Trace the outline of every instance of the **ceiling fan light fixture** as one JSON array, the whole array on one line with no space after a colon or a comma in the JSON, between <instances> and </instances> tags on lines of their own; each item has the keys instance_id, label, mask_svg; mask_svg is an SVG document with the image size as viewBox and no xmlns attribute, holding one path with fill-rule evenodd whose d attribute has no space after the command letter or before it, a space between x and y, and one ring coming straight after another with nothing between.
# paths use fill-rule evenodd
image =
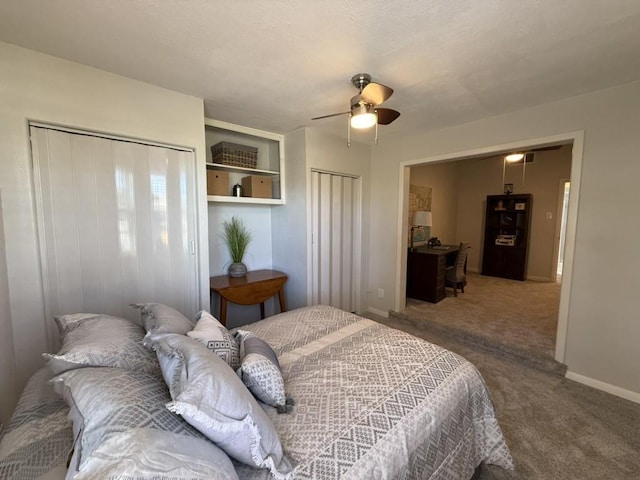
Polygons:
<instances>
[{"instance_id":1,"label":"ceiling fan light fixture","mask_svg":"<svg viewBox=\"0 0 640 480\"><path fill-rule=\"evenodd\" d=\"M369 128L373 126L377 123L377 116L375 112L375 107L371 105L364 104L360 104L352 109L350 123L351 127L357 129L364 129Z\"/></svg>"},{"instance_id":2,"label":"ceiling fan light fixture","mask_svg":"<svg viewBox=\"0 0 640 480\"><path fill-rule=\"evenodd\" d=\"M506 155L504 158L507 162L517 162L523 159L524 157L524 153L514 153Z\"/></svg>"}]
</instances>

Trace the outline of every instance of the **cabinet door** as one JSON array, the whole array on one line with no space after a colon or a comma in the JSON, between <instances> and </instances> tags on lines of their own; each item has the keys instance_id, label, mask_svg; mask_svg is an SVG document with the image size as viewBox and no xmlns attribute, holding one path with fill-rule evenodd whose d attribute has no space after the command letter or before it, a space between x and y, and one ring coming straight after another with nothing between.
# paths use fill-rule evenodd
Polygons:
<instances>
[{"instance_id":1,"label":"cabinet door","mask_svg":"<svg viewBox=\"0 0 640 480\"><path fill-rule=\"evenodd\" d=\"M105 313L137 320L139 313L127 305L140 302L160 302L168 304L191 317L197 310L198 265L194 246L196 227L195 166L194 152L100 137L87 134L83 135L37 127L31 127L42 253L42 265L47 315L87 312Z\"/></svg>"}]
</instances>

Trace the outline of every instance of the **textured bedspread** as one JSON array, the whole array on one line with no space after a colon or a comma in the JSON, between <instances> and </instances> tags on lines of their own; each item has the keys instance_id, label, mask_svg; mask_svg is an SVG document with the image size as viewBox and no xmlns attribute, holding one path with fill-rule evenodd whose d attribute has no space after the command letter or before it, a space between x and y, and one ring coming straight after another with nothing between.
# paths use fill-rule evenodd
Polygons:
<instances>
[{"instance_id":1,"label":"textured bedspread","mask_svg":"<svg viewBox=\"0 0 640 480\"><path fill-rule=\"evenodd\" d=\"M264 407L276 427L289 458L297 465L294 478L323 480L372 479L470 479L475 468L483 461L512 469L511 457L496 420L490 398L480 375L472 364L456 354L405 333L328 306L314 306L284 313L244 327L268 342L279 357L287 392L296 402L292 412L278 415L272 407ZM22 480L31 479L48 480L64 478L66 461L73 443L72 429L67 419L68 407L53 391L48 381L50 373L44 368L33 376L22 395L16 411L0 443L0 479ZM235 463L239 479L270 479L269 472Z\"/></svg>"},{"instance_id":2,"label":"textured bedspread","mask_svg":"<svg viewBox=\"0 0 640 480\"><path fill-rule=\"evenodd\" d=\"M73 443L73 435L71 425L67 418L69 408L62 398L55 393L48 381L52 374L47 368L43 368L31 377L21 396L15 412L0 443L0 479L23 480L40 479L44 480L64 478L67 470L66 465Z\"/></svg>"},{"instance_id":3,"label":"textured bedspread","mask_svg":"<svg viewBox=\"0 0 640 480\"><path fill-rule=\"evenodd\" d=\"M279 357L288 393L297 402L292 412L284 415L267 410L280 433L282 442L291 459L298 465L295 479L402 479L471 478L475 467L483 461L512 469L512 461L496 419L491 401L481 376L472 364L456 354L405 333L343 311L324 306L314 306L278 315L246 327L270 343ZM266 472L236 465L241 479L269 478Z\"/></svg>"}]
</instances>

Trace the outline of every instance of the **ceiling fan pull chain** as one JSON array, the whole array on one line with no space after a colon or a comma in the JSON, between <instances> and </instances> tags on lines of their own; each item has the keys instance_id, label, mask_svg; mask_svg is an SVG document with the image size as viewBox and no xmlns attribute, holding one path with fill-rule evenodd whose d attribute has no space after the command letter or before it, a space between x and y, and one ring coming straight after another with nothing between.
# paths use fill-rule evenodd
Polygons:
<instances>
[{"instance_id":1,"label":"ceiling fan pull chain","mask_svg":"<svg viewBox=\"0 0 640 480\"><path fill-rule=\"evenodd\" d=\"M351 139L350 130L351 132L351 126L350 122L351 118L351 116L350 114L348 118L347 116L347 127L348 133L347 142L347 146L350 147Z\"/></svg>"}]
</instances>

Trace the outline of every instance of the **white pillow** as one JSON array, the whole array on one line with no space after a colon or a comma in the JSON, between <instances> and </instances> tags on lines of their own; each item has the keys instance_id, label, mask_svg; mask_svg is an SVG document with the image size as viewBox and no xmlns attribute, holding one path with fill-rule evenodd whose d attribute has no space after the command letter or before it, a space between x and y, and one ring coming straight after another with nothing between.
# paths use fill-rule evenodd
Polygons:
<instances>
[{"instance_id":1,"label":"white pillow","mask_svg":"<svg viewBox=\"0 0 640 480\"><path fill-rule=\"evenodd\" d=\"M186 336L168 334L148 337L149 341L156 352L173 401L166 405L168 409L183 416L185 420L222 448L228 455L251 466L268 469L275 478L281 479L290 478L293 468L289 460L285 457L279 437L273 424L233 370L221 359L207 350L201 343Z\"/></svg>"},{"instance_id":2,"label":"white pillow","mask_svg":"<svg viewBox=\"0 0 640 480\"><path fill-rule=\"evenodd\" d=\"M188 336L197 340L202 344L221 358L235 370L240 366L240 353L238 343L233 335L213 316L208 312L203 310L198 315L198 319L194 328L187 333Z\"/></svg>"},{"instance_id":3,"label":"white pillow","mask_svg":"<svg viewBox=\"0 0 640 480\"><path fill-rule=\"evenodd\" d=\"M54 389L63 396L71 408L70 417L74 424L74 433L77 438L67 478L80 479L111 478L133 478L141 480L189 480L194 478L237 479L234 467L227 455L179 416L168 411L164 405L171 399L160 375L151 375L136 371L101 367L78 369L66 372L52 379Z\"/></svg>"},{"instance_id":4,"label":"white pillow","mask_svg":"<svg viewBox=\"0 0 640 480\"><path fill-rule=\"evenodd\" d=\"M286 398L284 381L276 354L268 344L252 332L237 329L235 335L240 347L240 352L242 360L237 372L242 381L256 398L265 403L277 408L279 413L289 412L293 402Z\"/></svg>"}]
</instances>

